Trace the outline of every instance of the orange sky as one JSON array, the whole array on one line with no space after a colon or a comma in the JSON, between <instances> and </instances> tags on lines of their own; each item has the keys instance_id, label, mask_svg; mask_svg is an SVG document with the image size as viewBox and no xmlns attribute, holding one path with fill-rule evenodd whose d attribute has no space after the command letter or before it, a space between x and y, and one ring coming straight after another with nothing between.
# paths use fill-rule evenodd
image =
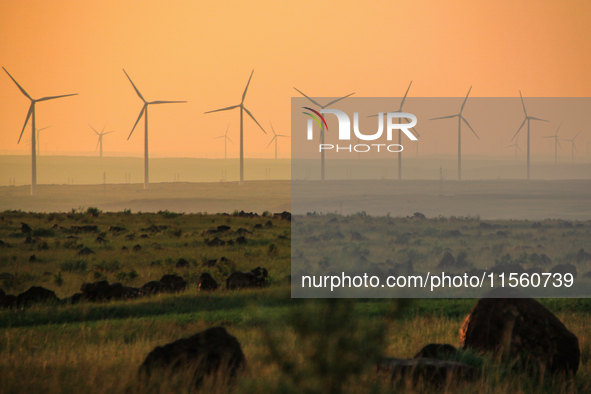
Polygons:
<instances>
[{"instance_id":1,"label":"orange sky","mask_svg":"<svg viewBox=\"0 0 591 394\"><path fill-rule=\"evenodd\" d=\"M41 1L0 0L0 65L5 67L33 97L74 93L80 95L37 105L37 127L53 126L42 133L42 154L46 144L49 152L93 154L97 138L87 124L118 131L104 138L106 153L142 155L143 129L136 129L130 140L126 140L142 106L121 68L125 68L147 100L188 100L187 104L154 106L150 110L150 149L152 156L221 157L224 142L212 138L222 134L230 122L229 135L236 145L229 145L229 157L238 156L238 111L204 115L207 110L238 104L251 69L255 71L245 104L270 133L269 120L279 133L290 134L290 97L294 95L294 85L311 96L340 96L355 91L357 96L401 96L412 79L411 96L463 96L471 84L473 96L517 96L520 88L525 96L591 96L591 3L587 1L409 1L333 1L329 2L213 1ZM0 77L0 152L28 154L29 126L20 145L16 144L30 103L3 71ZM245 120L246 157L273 157L273 148L266 149L269 139L249 120ZM466 154L488 154L489 145L470 141ZM547 141L531 142L540 153L551 153ZM285 138L280 145L280 158L289 156L289 141ZM423 153L432 153L434 145L425 140ZM591 129L581 138L583 145L591 141ZM552 133L556 125L550 125L539 134ZM576 132L565 125L565 137ZM455 153L454 142L450 142L449 153ZM510 140L510 132L500 138Z\"/></svg>"}]
</instances>

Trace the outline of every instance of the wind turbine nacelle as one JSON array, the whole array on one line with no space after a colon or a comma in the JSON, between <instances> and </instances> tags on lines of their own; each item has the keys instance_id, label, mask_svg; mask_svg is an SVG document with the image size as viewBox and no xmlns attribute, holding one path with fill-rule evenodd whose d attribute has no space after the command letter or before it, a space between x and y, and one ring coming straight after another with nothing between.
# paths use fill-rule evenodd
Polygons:
<instances>
[{"instance_id":1,"label":"wind turbine nacelle","mask_svg":"<svg viewBox=\"0 0 591 394\"><path fill-rule=\"evenodd\" d=\"M417 141L416 137L409 129L413 128L417 123L417 119L415 115L403 112L388 112L386 115L386 136L388 141L393 141L393 130L401 130L410 140ZM332 114L336 115L339 125L339 133L338 131L339 140L351 140L351 124L349 116L343 111L332 109L321 109L319 115L321 119L322 123L314 116L310 114L322 127L322 124L326 125L325 118L320 114ZM359 131L359 116L358 112L354 112L353 129L354 134L359 140L370 141L375 141L382 137L384 130L384 113L379 113L378 118L378 130L373 134L364 134ZM313 121L309 118L307 126L307 140L313 140ZM403 119L407 119L408 123L394 122L394 119Z\"/></svg>"}]
</instances>

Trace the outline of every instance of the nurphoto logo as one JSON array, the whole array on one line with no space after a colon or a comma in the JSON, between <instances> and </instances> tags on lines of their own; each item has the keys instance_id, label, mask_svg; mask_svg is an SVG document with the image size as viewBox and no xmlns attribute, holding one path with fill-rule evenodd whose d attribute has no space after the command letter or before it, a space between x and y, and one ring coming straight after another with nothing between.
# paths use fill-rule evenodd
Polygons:
<instances>
[{"instance_id":1,"label":"nurphoto logo","mask_svg":"<svg viewBox=\"0 0 591 394\"><path fill-rule=\"evenodd\" d=\"M363 153L375 149L379 152L382 147L389 152L397 153L403 151L403 146L399 144L390 144L380 143L347 145L331 144L324 143L324 132L329 130L327 123L323 114L332 114L336 115L338 122L338 137L339 141L351 141L351 122L349 117L344 111L333 109L321 109L320 112L308 107L303 107L307 112L302 112L312 118L307 120L307 140L314 140L314 121L319 125L321 141L319 145L319 151L328 150L355 152ZM393 133L394 130L401 130L411 141L417 141L416 136L410 131L417 123L417 119L415 115L404 112L389 112L385 114L386 116L386 141L392 141ZM384 135L384 112L378 113L378 130L372 134L362 134L359 128L359 112L353 112L353 132L358 141L377 141ZM407 123L402 123L401 119L405 119ZM397 122L393 121L397 118Z\"/></svg>"}]
</instances>

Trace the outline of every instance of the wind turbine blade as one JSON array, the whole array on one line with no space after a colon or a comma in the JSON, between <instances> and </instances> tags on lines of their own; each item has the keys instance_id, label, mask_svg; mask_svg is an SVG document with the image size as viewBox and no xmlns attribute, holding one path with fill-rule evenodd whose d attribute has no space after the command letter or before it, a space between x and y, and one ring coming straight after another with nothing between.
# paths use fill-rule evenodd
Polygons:
<instances>
[{"instance_id":1,"label":"wind turbine blade","mask_svg":"<svg viewBox=\"0 0 591 394\"><path fill-rule=\"evenodd\" d=\"M33 100L29 94L25 91L11 75L4 67L2 67L4 70L18 87L25 96L31 100Z\"/></svg>"},{"instance_id":2,"label":"wind turbine blade","mask_svg":"<svg viewBox=\"0 0 591 394\"><path fill-rule=\"evenodd\" d=\"M573 142L573 149L576 153L577 149L576 146Z\"/></svg>"},{"instance_id":3,"label":"wind turbine blade","mask_svg":"<svg viewBox=\"0 0 591 394\"><path fill-rule=\"evenodd\" d=\"M412 81L411 81L403 98L401 102L400 107L398 112L402 112L403 105L407 96L408 93L412 84Z\"/></svg>"},{"instance_id":4,"label":"wind turbine blade","mask_svg":"<svg viewBox=\"0 0 591 394\"><path fill-rule=\"evenodd\" d=\"M228 137L226 135L226 139L228 140L233 144L234 144L232 140Z\"/></svg>"},{"instance_id":5,"label":"wind turbine blade","mask_svg":"<svg viewBox=\"0 0 591 394\"><path fill-rule=\"evenodd\" d=\"M159 104L176 103L185 103L188 101L154 101L152 102L147 103L150 104Z\"/></svg>"},{"instance_id":6,"label":"wind turbine blade","mask_svg":"<svg viewBox=\"0 0 591 394\"><path fill-rule=\"evenodd\" d=\"M530 117L529 118L529 119L541 121L549 122L549 120L545 120L540 118Z\"/></svg>"},{"instance_id":7,"label":"wind turbine blade","mask_svg":"<svg viewBox=\"0 0 591 394\"><path fill-rule=\"evenodd\" d=\"M267 149L273 142L276 138L276 136L274 136L266 148Z\"/></svg>"},{"instance_id":8,"label":"wind turbine blade","mask_svg":"<svg viewBox=\"0 0 591 394\"><path fill-rule=\"evenodd\" d=\"M527 114L523 98L521 92L522 91L519 91L522 104L525 115L527 118Z\"/></svg>"},{"instance_id":9,"label":"wind turbine blade","mask_svg":"<svg viewBox=\"0 0 591 394\"><path fill-rule=\"evenodd\" d=\"M513 145L508 145L503 148L507 148L512 147L517 145L515 144L511 144Z\"/></svg>"},{"instance_id":10,"label":"wind turbine blade","mask_svg":"<svg viewBox=\"0 0 591 394\"><path fill-rule=\"evenodd\" d=\"M516 144L517 149L522 153L524 153L522 149L517 145Z\"/></svg>"},{"instance_id":11,"label":"wind turbine blade","mask_svg":"<svg viewBox=\"0 0 591 394\"><path fill-rule=\"evenodd\" d=\"M459 116L458 114L454 115L446 116L434 118L428 119L431 120L436 120L440 119L453 118Z\"/></svg>"},{"instance_id":12,"label":"wind turbine blade","mask_svg":"<svg viewBox=\"0 0 591 394\"><path fill-rule=\"evenodd\" d=\"M220 135L222 136L214 137L214 139L216 139L227 137L224 135Z\"/></svg>"},{"instance_id":13,"label":"wind turbine blade","mask_svg":"<svg viewBox=\"0 0 591 394\"><path fill-rule=\"evenodd\" d=\"M254 72L254 69L253 69L250 76L245 89L243 93L241 104L243 104L244 101L246 96L247 92L252 76Z\"/></svg>"},{"instance_id":14,"label":"wind turbine blade","mask_svg":"<svg viewBox=\"0 0 591 394\"><path fill-rule=\"evenodd\" d=\"M33 112L34 108L34 101L32 101L30 106L29 109L24 125L18 140L17 144L21 142L20 141L25 130L27 124Z\"/></svg>"},{"instance_id":15,"label":"wind turbine blade","mask_svg":"<svg viewBox=\"0 0 591 394\"><path fill-rule=\"evenodd\" d=\"M110 132L102 133L102 135L106 135L114 132L116 131L108 131Z\"/></svg>"},{"instance_id":16,"label":"wind turbine blade","mask_svg":"<svg viewBox=\"0 0 591 394\"><path fill-rule=\"evenodd\" d=\"M284 135L277 135L277 137L288 137L290 136Z\"/></svg>"},{"instance_id":17,"label":"wind turbine blade","mask_svg":"<svg viewBox=\"0 0 591 394\"><path fill-rule=\"evenodd\" d=\"M540 138L546 138L544 139L551 138L555 138L555 136L543 136Z\"/></svg>"},{"instance_id":18,"label":"wind turbine blade","mask_svg":"<svg viewBox=\"0 0 591 394\"><path fill-rule=\"evenodd\" d=\"M559 125L555 134L556 137L560 129L562 123L562 121Z\"/></svg>"},{"instance_id":19,"label":"wind turbine blade","mask_svg":"<svg viewBox=\"0 0 591 394\"><path fill-rule=\"evenodd\" d=\"M100 143L100 137L97 142L97 144L95 148L95 152L98 148Z\"/></svg>"},{"instance_id":20,"label":"wind turbine blade","mask_svg":"<svg viewBox=\"0 0 591 394\"><path fill-rule=\"evenodd\" d=\"M46 97L36 100L38 102L51 100L65 97L78 95L78 93L74 93L76 94L69 94L56 96L52 96Z\"/></svg>"},{"instance_id":21,"label":"wind turbine blade","mask_svg":"<svg viewBox=\"0 0 591 394\"><path fill-rule=\"evenodd\" d=\"M518 129L514 136L511 140L512 142L514 138L515 140L515 138L519 133L522 128L526 122L527 120L527 118L526 118Z\"/></svg>"},{"instance_id":22,"label":"wind turbine blade","mask_svg":"<svg viewBox=\"0 0 591 394\"><path fill-rule=\"evenodd\" d=\"M322 107L322 106L311 98L306 95L302 92L296 88L295 87L293 88L309 100L319 107L323 108Z\"/></svg>"},{"instance_id":23,"label":"wind turbine blade","mask_svg":"<svg viewBox=\"0 0 591 394\"><path fill-rule=\"evenodd\" d=\"M148 104L144 104L144 105L133 127L127 140L130 138L134 130L144 113L146 109L147 105Z\"/></svg>"},{"instance_id":24,"label":"wind turbine blade","mask_svg":"<svg viewBox=\"0 0 591 394\"><path fill-rule=\"evenodd\" d=\"M205 112L205 114L210 113L224 111L229 110L240 107L240 105L235 105L233 106L224 108L210 111Z\"/></svg>"},{"instance_id":25,"label":"wind turbine blade","mask_svg":"<svg viewBox=\"0 0 591 394\"><path fill-rule=\"evenodd\" d=\"M346 98L351 96L352 95L356 93L354 92L350 94L335 100L330 102L329 103L324 106L327 107L333 104Z\"/></svg>"},{"instance_id":26,"label":"wind turbine blade","mask_svg":"<svg viewBox=\"0 0 591 394\"><path fill-rule=\"evenodd\" d=\"M275 131L274 130L274 126L273 128L271 121L270 124L274 135L276 135Z\"/></svg>"},{"instance_id":27,"label":"wind turbine blade","mask_svg":"<svg viewBox=\"0 0 591 394\"><path fill-rule=\"evenodd\" d=\"M558 139L556 139L556 142L560 148L562 148L560 143Z\"/></svg>"},{"instance_id":28,"label":"wind turbine blade","mask_svg":"<svg viewBox=\"0 0 591 394\"><path fill-rule=\"evenodd\" d=\"M267 134L266 132L259 123L254 117L252 114L247 108L243 107L244 111L250 116L261 129L265 134Z\"/></svg>"},{"instance_id":29,"label":"wind turbine blade","mask_svg":"<svg viewBox=\"0 0 591 394\"><path fill-rule=\"evenodd\" d=\"M123 68L123 70L124 72L127 77L132 85L137 94L144 103L146 102L145 100L133 82L129 76Z\"/></svg>"},{"instance_id":30,"label":"wind turbine blade","mask_svg":"<svg viewBox=\"0 0 591 394\"><path fill-rule=\"evenodd\" d=\"M470 129L478 139L480 139L466 119L462 116L459 117L464 121L464 122Z\"/></svg>"},{"instance_id":31,"label":"wind turbine blade","mask_svg":"<svg viewBox=\"0 0 591 394\"><path fill-rule=\"evenodd\" d=\"M229 125L231 124L228 124L226 131L224 135L224 136L228 136L227 135L229 129Z\"/></svg>"},{"instance_id":32,"label":"wind turbine blade","mask_svg":"<svg viewBox=\"0 0 591 394\"><path fill-rule=\"evenodd\" d=\"M37 131L38 132L46 129L51 127L53 126L48 126L40 129L36 129Z\"/></svg>"},{"instance_id":33,"label":"wind turbine blade","mask_svg":"<svg viewBox=\"0 0 591 394\"><path fill-rule=\"evenodd\" d=\"M100 133L99 133L93 128L94 127L89 124L89 127L98 135L100 135Z\"/></svg>"},{"instance_id":34,"label":"wind turbine blade","mask_svg":"<svg viewBox=\"0 0 591 394\"><path fill-rule=\"evenodd\" d=\"M463 102L460 110L460 114L461 114L463 110L466 103L468 97L472 87L472 85L469 89L468 93L467 93L466 97Z\"/></svg>"},{"instance_id":35,"label":"wind turbine blade","mask_svg":"<svg viewBox=\"0 0 591 394\"><path fill-rule=\"evenodd\" d=\"M572 140L574 143L574 141L580 133L581 131L581 130L575 135L575 138L574 136Z\"/></svg>"}]
</instances>

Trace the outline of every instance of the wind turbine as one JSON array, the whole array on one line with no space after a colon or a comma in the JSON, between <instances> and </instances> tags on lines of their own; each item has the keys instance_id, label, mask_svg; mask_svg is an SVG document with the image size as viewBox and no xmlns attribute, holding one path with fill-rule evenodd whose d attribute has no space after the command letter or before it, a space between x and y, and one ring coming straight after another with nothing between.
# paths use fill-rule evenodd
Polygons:
<instances>
[{"instance_id":1,"label":"wind turbine","mask_svg":"<svg viewBox=\"0 0 591 394\"><path fill-rule=\"evenodd\" d=\"M51 127L52 126L48 126L40 129L36 129L36 136L37 142L36 140L37 150L37 155L40 156L40 134L39 132L43 130Z\"/></svg>"},{"instance_id":2,"label":"wind turbine","mask_svg":"<svg viewBox=\"0 0 591 394\"><path fill-rule=\"evenodd\" d=\"M579 134L580 134L581 130L571 139L562 139L562 140L571 142L571 148L572 162L574 162L574 152L576 151L575 140Z\"/></svg>"},{"instance_id":3,"label":"wind turbine","mask_svg":"<svg viewBox=\"0 0 591 394\"><path fill-rule=\"evenodd\" d=\"M401 180L402 178L402 150L398 152L398 179ZM412 84L412 81L411 81L404 96L402 100L399 108L398 111L393 111L396 112L402 112L402 109L408 93ZM398 131L398 143L401 147L402 143L402 131L400 128ZM412 129L414 133L418 134L418 133L414 127ZM375 117L379 115L377 114L375 115L368 116L371 117ZM398 122L400 123L401 119L399 118ZM418 144L417 146L417 153L418 151Z\"/></svg>"},{"instance_id":4,"label":"wind turbine","mask_svg":"<svg viewBox=\"0 0 591 394\"><path fill-rule=\"evenodd\" d=\"M145 143L144 152L144 189L148 189L149 182L148 149L148 106L154 104L181 103L186 103L186 101L157 101L147 102L141 94L127 73L123 70L125 74L129 80L137 94L144 104L142 109L129 135L127 141L131 136L135 128L140 120L142 116L144 116L145 124L145 134L144 139Z\"/></svg>"},{"instance_id":5,"label":"wind turbine","mask_svg":"<svg viewBox=\"0 0 591 394\"><path fill-rule=\"evenodd\" d=\"M240 177L239 184L242 185L244 184L244 147L243 118L244 118L243 114L245 111L266 135L266 132L248 109L244 106L244 102L247 92L254 71L253 69L250 76L245 89L243 93L242 98L240 104L228 107L206 112L205 113L210 113L231 110L236 108L240 108Z\"/></svg>"},{"instance_id":6,"label":"wind turbine","mask_svg":"<svg viewBox=\"0 0 591 394\"><path fill-rule=\"evenodd\" d=\"M224 159L228 158L227 157L227 141L230 141L233 145L233 143L229 137L227 135L229 128L229 123L225 133L226 134L213 138L215 139L224 138Z\"/></svg>"},{"instance_id":7,"label":"wind turbine","mask_svg":"<svg viewBox=\"0 0 591 394\"><path fill-rule=\"evenodd\" d=\"M466 97L463 102L458 114L446 116L435 118L429 119L432 120L451 118L458 117L458 180L461 180L461 128L462 120L468 126L475 136L479 139L479 137L467 121L462 115L463 110L472 87L471 86Z\"/></svg>"},{"instance_id":8,"label":"wind turbine","mask_svg":"<svg viewBox=\"0 0 591 394\"><path fill-rule=\"evenodd\" d=\"M296 88L293 88L305 97L314 104L322 109L323 109L356 93L354 93L345 96L332 101L328 103L323 106ZM325 179L325 152L323 149L321 152L321 180L324 181ZM320 136L321 144L324 144L325 140L325 133L324 126L321 122L321 127Z\"/></svg>"},{"instance_id":9,"label":"wind turbine","mask_svg":"<svg viewBox=\"0 0 591 394\"><path fill-rule=\"evenodd\" d=\"M289 137L286 135L277 135L275 132L273 127L271 123L270 123L274 136L267 147L268 148L275 140L275 160L277 160L278 144L278 137Z\"/></svg>"},{"instance_id":10,"label":"wind turbine","mask_svg":"<svg viewBox=\"0 0 591 394\"><path fill-rule=\"evenodd\" d=\"M540 137L543 138L552 138L554 139L555 151L555 163L557 163L557 150L559 145L561 149L561 147L558 136L558 132L561 126L562 122L561 122L555 134L551 136Z\"/></svg>"},{"instance_id":11,"label":"wind turbine","mask_svg":"<svg viewBox=\"0 0 591 394\"><path fill-rule=\"evenodd\" d=\"M524 153L517 143L517 142L514 144L513 144L505 146L505 148L515 147L515 157L516 159L518 155L518 151L521 151L519 152Z\"/></svg>"},{"instance_id":12,"label":"wind turbine","mask_svg":"<svg viewBox=\"0 0 591 394\"><path fill-rule=\"evenodd\" d=\"M97 147L96 145L95 151L99 146L100 144L100 156L102 159L103 155L103 136L114 132L115 131L110 131L105 133L104 130L106 126L105 124L105 126L100 133L90 125L89 126L98 136Z\"/></svg>"},{"instance_id":13,"label":"wind turbine","mask_svg":"<svg viewBox=\"0 0 591 394\"><path fill-rule=\"evenodd\" d=\"M31 186L31 195L36 195L36 190L37 177L36 170L36 131L35 122L36 118L35 113L35 107L36 103L64 97L72 96L78 94L71 94L56 96L49 96L38 99L33 99L18 83L3 66L4 70L18 87L20 90L31 102L24 125L18 141L19 144L29 119L31 118L31 148L32 168L31 179L32 177Z\"/></svg>"},{"instance_id":14,"label":"wind turbine","mask_svg":"<svg viewBox=\"0 0 591 394\"><path fill-rule=\"evenodd\" d=\"M527 115L527 113L521 92L519 91L522 104L525 116L525 118L523 122L512 139L511 142L517 136L527 120L527 179L530 179L530 120L536 120L548 122L548 120L532 117Z\"/></svg>"}]
</instances>

